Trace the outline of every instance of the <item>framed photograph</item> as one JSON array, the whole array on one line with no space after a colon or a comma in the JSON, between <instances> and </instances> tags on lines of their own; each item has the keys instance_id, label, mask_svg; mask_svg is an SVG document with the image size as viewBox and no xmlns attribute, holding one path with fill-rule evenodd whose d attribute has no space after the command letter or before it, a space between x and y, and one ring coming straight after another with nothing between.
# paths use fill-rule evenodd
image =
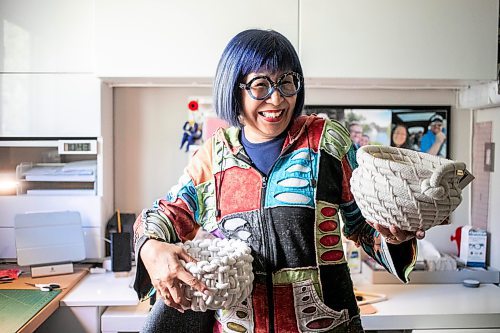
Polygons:
<instances>
[{"instance_id":1,"label":"framed photograph","mask_svg":"<svg viewBox=\"0 0 500 333\"><path fill-rule=\"evenodd\" d=\"M450 120L450 106L360 106L338 105L305 105L304 114L315 114L337 120L346 126L350 133L354 144L358 147L368 144L387 145L420 151L449 158Z\"/></svg>"}]
</instances>

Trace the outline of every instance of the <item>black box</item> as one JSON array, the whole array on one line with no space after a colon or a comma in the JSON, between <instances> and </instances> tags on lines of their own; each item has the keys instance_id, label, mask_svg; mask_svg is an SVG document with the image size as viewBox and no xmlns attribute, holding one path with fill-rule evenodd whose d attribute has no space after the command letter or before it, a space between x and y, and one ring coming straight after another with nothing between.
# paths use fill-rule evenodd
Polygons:
<instances>
[{"instance_id":1,"label":"black box","mask_svg":"<svg viewBox=\"0 0 500 333\"><path fill-rule=\"evenodd\" d=\"M129 232L124 232L120 233L111 233L111 267L113 272L123 272L131 270L131 247L130 238L131 236Z\"/></svg>"},{"instance_id":2,"label":"black box","mask_svg":"<svg viewBox=\"0 0 500 333\"><path fill-rule=\"evenodd\" d=\"M121 221L121 232L127 232L131 234L130 241L132 252L132 260L134 260L134 254L133 233L134 235L133 226L136 219L136 215L131 213L120 213ZM105 238L109 240L111 239L111 234L117 232L118 232L117 213L115 212L113 216L108 220L105 232ZM106 241L105 246L105 256L111 256L111 243Z\"/></svg>"}]
</instances>

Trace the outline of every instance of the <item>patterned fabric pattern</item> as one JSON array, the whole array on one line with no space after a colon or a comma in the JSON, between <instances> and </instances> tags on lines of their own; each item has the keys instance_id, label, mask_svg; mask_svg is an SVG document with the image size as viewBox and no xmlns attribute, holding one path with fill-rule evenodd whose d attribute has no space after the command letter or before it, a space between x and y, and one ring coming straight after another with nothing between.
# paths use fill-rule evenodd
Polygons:
<instances>
[{"instance_id":1,"label":"patterned fabric pattern","mask_svg":"<svg viewBox=\"0 0 500 333\"><path fill-rule=\"evenodd\" d=\"M163 199L159 200L151 209L144 211L135 223L136 252L147 237L168 241L193 239L200 227L218 237L235 238L245 241L252 249L255 279L253 293L243 304L229 311L217 311L214 332L306 332L362 331L359 316L341 241L341 219L344 224L343 234L354 241L391 272L404 280L406 273L413 268L416 256L416 246L386 246L379 250L374 244L375 231L365 222L350 192L349 181L352 171L357 166L355 152L346 129L337 122L313 116L302 116L295 119L288 132L281 154L267 177L253 167L239 140L239 128L221 129L196 152L177 186ZM149 285L149 279L139 258L136 286L139 296L144 296ZM392 252L400 253L391 260Z\"/></svg>"}]
</instances>

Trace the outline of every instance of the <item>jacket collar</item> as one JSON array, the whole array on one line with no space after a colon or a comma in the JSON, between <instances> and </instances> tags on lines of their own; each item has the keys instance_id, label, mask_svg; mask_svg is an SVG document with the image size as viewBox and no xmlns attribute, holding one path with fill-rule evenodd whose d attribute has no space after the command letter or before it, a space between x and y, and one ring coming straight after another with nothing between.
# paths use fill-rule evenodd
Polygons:
<instances>
[{"instance_id":1,"label":"jacket collar","mask_svg":"<svg viewBox=\"0 0 500 333\"><path fill-rule=\"evenodd\" d=\"M237 127L230 127L226 129L220 128L216 131L215 138L216 136L217 140L222 142L228 150L234 155L241 153L246 155L239 137L241 129ZM310 126L311 123L315 121L318 117L311 115L302 115L292 120L292 124L288 130L287 137L284 144L283 150L285 150L290 146L294 144L306 131L306 127Z\"/></svg>"}]
</instances>

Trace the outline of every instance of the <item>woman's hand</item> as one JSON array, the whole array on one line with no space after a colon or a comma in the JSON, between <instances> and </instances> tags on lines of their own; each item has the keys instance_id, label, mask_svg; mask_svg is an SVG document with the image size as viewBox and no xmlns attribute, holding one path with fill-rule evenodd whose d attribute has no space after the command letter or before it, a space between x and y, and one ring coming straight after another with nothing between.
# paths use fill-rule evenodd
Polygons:
<instances>
[{"instance_id":1,"label":"woman's hand","mask_svg":"<svg viewBox=\"0 0 500 333\"><path fill-rule=\"evenodd\" d=\"M189 272L185 270L180 261L180 258L186 262L197 262L184 249L176 245L152 239L144 243L140 251L141 258L151 278L152 285L157 290L157 295L163 299L166 305L170 306L181 312L191 307L182 293L181 284L182 282L203 293L209 294L210 292L205 284L198 280Z\"/></svg>"},{"instance_id":2,"label":"woman's hand","mask_svg":"<svg viewBox=\"0 0 500 333\"><path fill-rule=\"evenodd\" d=\"M400 244L404 242L413 238L422 239L425 237L425 230L409 231L401 230L399 227L392 225L390 227L386 227L376 222L367 221L368 225L369 224L382 235L385 239L387 243L394 244Z\"/></svg>"}]
</instances>

